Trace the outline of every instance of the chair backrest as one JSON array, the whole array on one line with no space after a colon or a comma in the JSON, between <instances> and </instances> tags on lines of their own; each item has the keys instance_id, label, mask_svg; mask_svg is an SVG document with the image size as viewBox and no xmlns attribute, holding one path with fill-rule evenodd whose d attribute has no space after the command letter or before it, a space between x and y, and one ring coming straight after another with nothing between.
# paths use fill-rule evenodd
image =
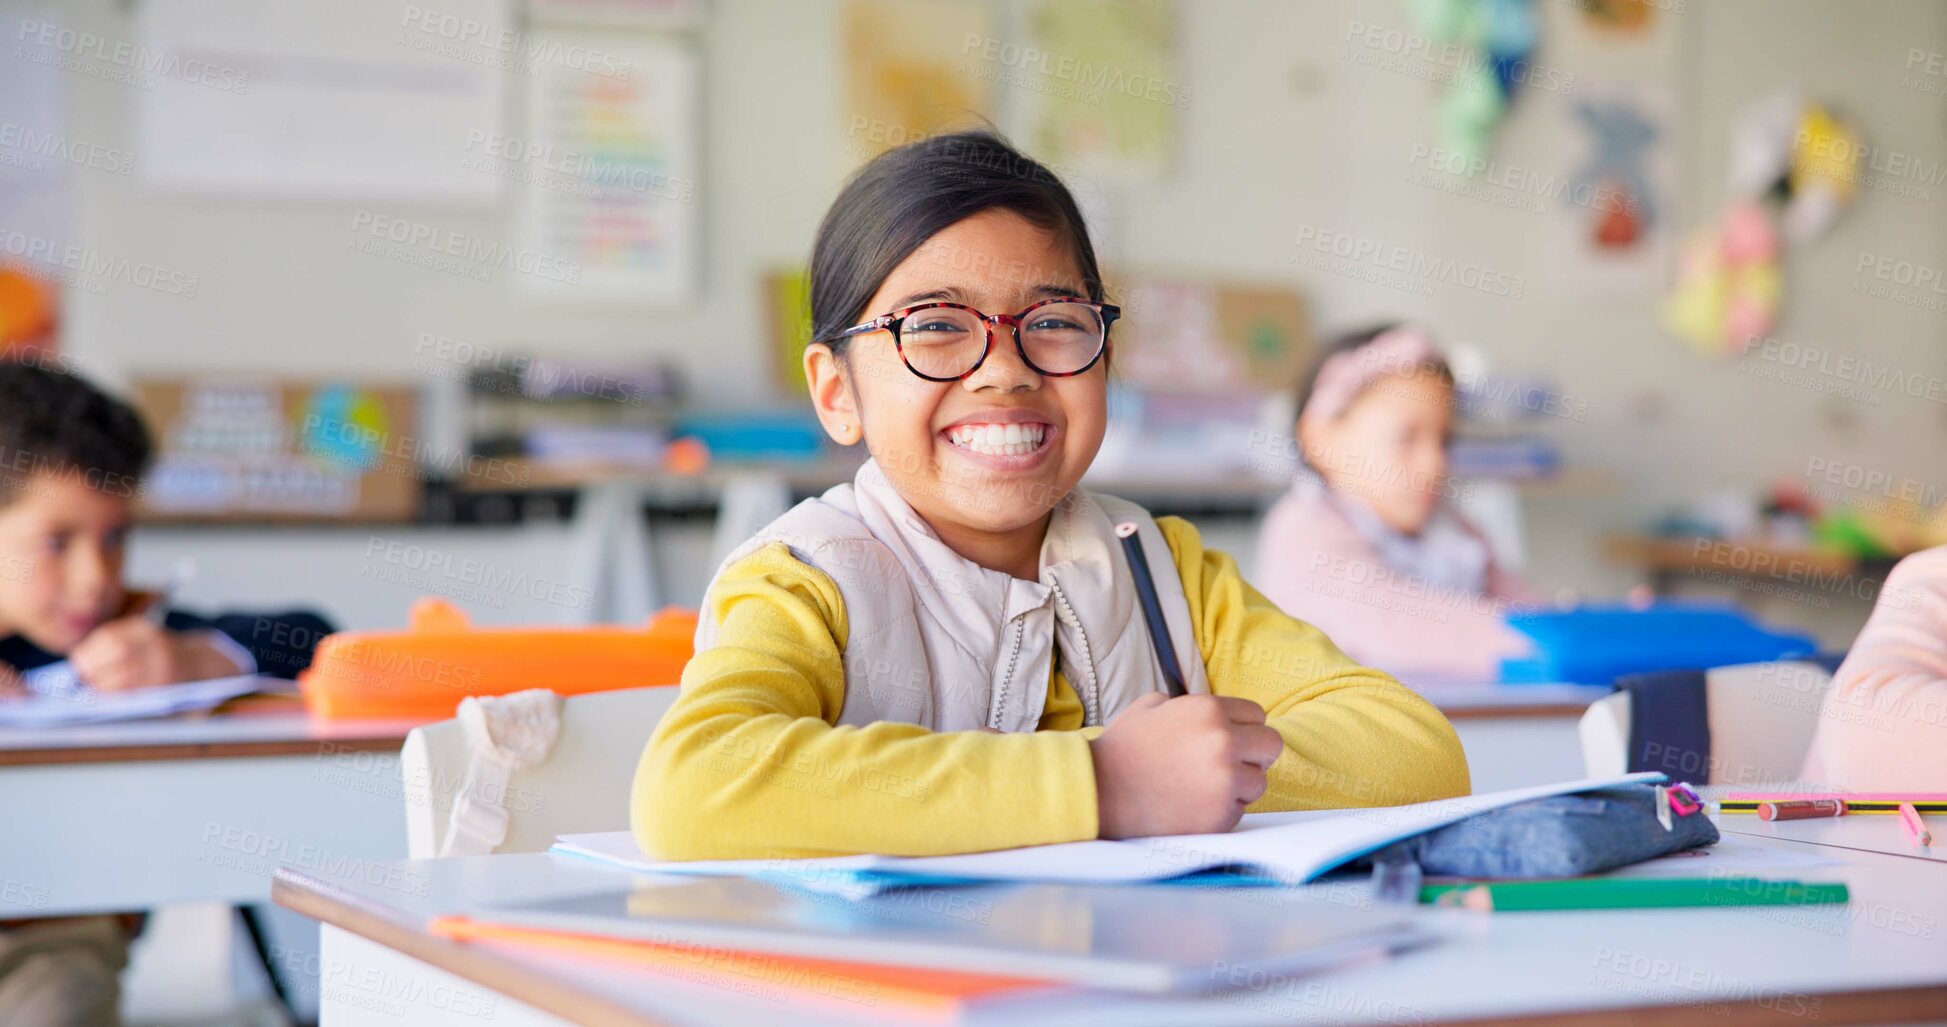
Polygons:
<instances>
[{"instance_id":1,"label":"chair backrest","mask_svg":"<svg viewBox=\"0 0 1947 1027\"><path fill-rule=\"evenodd\" d=\"M1486 539L1496 562L1504 571L1523 572L1527 563L1525 522L1520 491L1511 481L1470 480L1454 503Z\"/></svg>"},{"instance_id":2,"label":"chair backrest","mask_svg":"<svg viewBox=\"0 0 1947 1027\"><path fill-rule=\"evenodd\" d=\"M1708 780L1694 783L1755 784L1797 781L1818 721L1820 707L1833 675L1823 667L1811 662L1776 661L1717 668L1706 673L1706 697L1710 736ZM1631 695L1620 691L1591 704L1578 726L1586 772L1591 776L1608 776L1626 772L1630 747Z\"/></svg>"},{"instance_id":3,"label":"chair backrest","mask_svg":"<svg viewBox=\"0 0 1947 1027\"><path fill-rule=\"evenodd\" d=\"M562 702L560 732L546 762L513 774L507 783L504 805L509 814L508 834L496 853L541 852L561 833L626 829L633 773L653 728L675 700L680 689L674 685L603 692L567 697ZM428 858L438 855L448 828L453 802L464 780L470 754L465 733L458 720L447 720L414 729L407 735L400 757L410 858Z\"/></svg>"}]
</instances>

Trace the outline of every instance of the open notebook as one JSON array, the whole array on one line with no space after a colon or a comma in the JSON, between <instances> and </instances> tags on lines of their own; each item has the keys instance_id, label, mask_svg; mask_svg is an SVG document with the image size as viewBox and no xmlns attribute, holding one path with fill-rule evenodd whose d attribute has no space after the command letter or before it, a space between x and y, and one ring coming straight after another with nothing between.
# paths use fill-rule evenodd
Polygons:
<instances>
[{"instance_id":1,"label":"open notebook","mask_svg":"<svg viewBox=\"0 0 1947 1027\"><path fill-rule=\"evenodd\" d=\"M794 860L654 861L645 857L627 832L563 835L550 850L641 872L714 876L738 876L780 881L823 892L862 897L910 885L1013 881L1113 884L1157 882L1213 870L1230 870L1287 883L1303 883L1402 839L1453 823L1477 813L1537 798L1588 791L1628 783L1665 781L1661 773L1638 773L1481 794L1406 806L1249 815L1233 832L1120 841L1098 840L949 856L910 858L870 855Z\"/></svg>"}]
</instances>

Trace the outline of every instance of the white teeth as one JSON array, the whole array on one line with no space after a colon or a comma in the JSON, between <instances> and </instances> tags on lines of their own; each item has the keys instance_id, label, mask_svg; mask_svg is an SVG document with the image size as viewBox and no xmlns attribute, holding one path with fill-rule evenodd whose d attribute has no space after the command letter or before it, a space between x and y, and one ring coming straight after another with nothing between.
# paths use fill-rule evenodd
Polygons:
<instances>
[{"instance_id":1,"label":"white teeth","mask_svg":"<svg viewBox=\"0 0 1947 1027\"><path fill-rule=\"evenodd\" d=\"M964 425L955 426L947 430L948 439L957 446L988 455L1022 456L1032 453L1040 447L1045 437L1045 425L1011 423L1006 425L992 424Z\"/></svg>"}]
</instances>

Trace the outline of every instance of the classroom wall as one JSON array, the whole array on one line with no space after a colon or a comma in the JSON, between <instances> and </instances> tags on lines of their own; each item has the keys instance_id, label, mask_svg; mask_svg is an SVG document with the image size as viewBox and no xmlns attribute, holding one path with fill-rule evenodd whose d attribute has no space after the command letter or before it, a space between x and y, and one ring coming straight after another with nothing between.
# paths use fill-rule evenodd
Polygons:
<instances>
[{"instance_id":1,"label":"classroom wall","mask_svg":"<svg viewBox=\"0 0 1947 1027\"><path fill-rule=\"evenodd\" d=\"M1653 289L1601 295L1565 282L1551 239L1556 218L1511 211L1409 182L1413 145L1434 142L1435 85L1344 59L1353 22L1410 28L1404 4L1390 0L1291 3L1201 0L1182 4L1183 72L1193 98L1182 114L1179 173L1164 185L1103 190L1101 234L1109 262L1291 281L1303 286L1322 331L1386 315L1423 318L1449 339L1479 346L1501 370L1546 372L1588 415L1554 425L1572 466L1608 472L1614 487L1537 502L1530 511L1532 576L1545 586L1611 592L1636 580L1595 552L1602 533L1628 530L1705 488L1803 477L1810 455L1947 484L1940 449L1947 407L1892 394L1874 406L1760 380L1730 362L1702 360L1656 326ZM696 303L676 309L582 308L530 302L501 287L409 270L347 251L349 206L180 201L144 195L128 176L79 176L78 241L105 252L140 254L200 274L205 288L194 302L132 289L73 297L67 335L82 362L114 378L142 368L267 368L412 377L413 341L422 331L486 345L580 354L655 352L683 366L701 397L728 403L760 403L767 392L759 273L804 258L817 219L855 158L838 80L837 5L829 0L713 0L700 40L705 60L704 290ZM1902 84L1908 49L1947 50L1947 6L1928 0L1672 0L1668 36L1651 50L1666 63L1676 151L1666 215L1687 226L1713 213L1722 199L1729 120L1775 85L1794 80L1856 121L1868 141L1937 167L1947 162L1947 98ZM1869 190L1825 241L1791 252L1780 338L1885 362L1910 373L1947 376L1947 314L1852 293L1861 251L1947 267L1947 186L1923 200ZM1447 289L1432 298L1299 267L1296 240L1305 227L1344 230L1525 276L1521 300ZM1496 159L1548 167L1564 139L1563 95L1523 97L1505 128ZM129 90L69 75L71 131L109 145L132 137ZM110 0L63 3L61 19L128 37L128 5ZM398 209L454 231L505 236L506 218ZM1592 81L1606 72L1598 56L1557 54L1555 60ZM1550 22L1575 16L1565 3L1538 4ZM1860 618L1863 606L1845 613L1791 610L1791 616Z\"/></svg>"}]
</instances>

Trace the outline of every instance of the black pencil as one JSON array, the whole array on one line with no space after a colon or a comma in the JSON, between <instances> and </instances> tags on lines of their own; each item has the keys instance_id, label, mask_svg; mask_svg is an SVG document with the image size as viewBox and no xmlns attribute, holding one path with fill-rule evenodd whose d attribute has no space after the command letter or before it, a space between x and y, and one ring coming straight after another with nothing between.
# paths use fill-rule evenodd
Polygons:
<instances>
[{"instance_id":1,"label":"black pencil","mask_svg":"<svg viewBox=\"0 0 1947 1027\"><path fill-rule=\"evenodd\" d=\"M1122 542L1156 657L1167 682L1171 696L1187 695L1187 689L1155 588L1138 535L1138 525L1132 522L1116 524L1115 532Z\"/></svg>"}]
</instances>

